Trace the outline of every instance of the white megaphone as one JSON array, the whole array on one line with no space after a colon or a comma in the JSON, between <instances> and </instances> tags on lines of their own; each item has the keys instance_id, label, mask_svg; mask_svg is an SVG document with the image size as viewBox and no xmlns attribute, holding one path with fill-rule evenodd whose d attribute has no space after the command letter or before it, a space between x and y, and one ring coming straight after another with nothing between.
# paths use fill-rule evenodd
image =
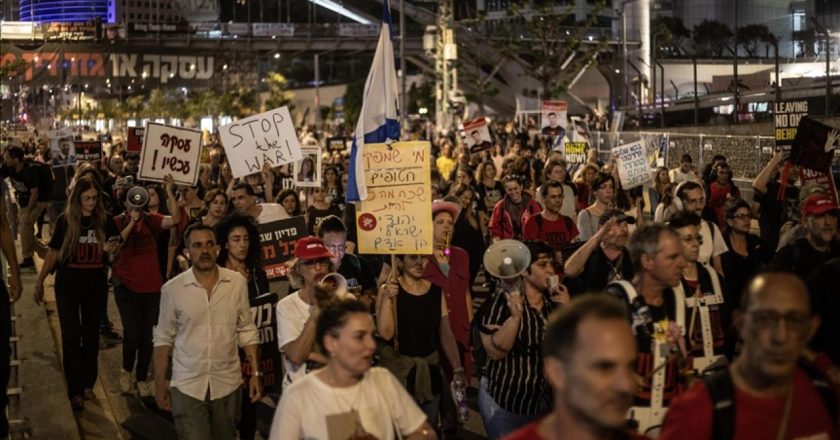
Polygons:
<instances>
[{"instance_id":1,"label":"white megaphone","mask_svg":"<svg viewBox=\"0 0 840 440\"><path fill-rule=\"evenodd\" d=\"M505 239L492 244L486 251L483 257L483 261L485 270L495 277L502 279L512 279L518 277L528 268L531 258L530 252L527 246L523 243L517 240Z\"/></svg>"},{"instance_id":2,"label":"white megaphone","mask_svg":"<svg viewBox=\"0 0 840 440\"><path fill-rule=\"evenodd\" d=\"M141 210L146 207L149 201L150 197L149 193L144 187L140 186L135 186L129 190L126 194L126 200L128 205L133 209L137 210Z\"/></svg>"},{"instance_id":3,"label":"white megaphone","mask_svg":"<svg viewBox=\"0 0 840 440\"><path fill-rule=\"evenodd\" d=\"M348 284L346 278L337 272L326 274L319 283L323 287L334 289L336 296L340 298L346 297L348 293Z\"/></svg>"}]
</instances>

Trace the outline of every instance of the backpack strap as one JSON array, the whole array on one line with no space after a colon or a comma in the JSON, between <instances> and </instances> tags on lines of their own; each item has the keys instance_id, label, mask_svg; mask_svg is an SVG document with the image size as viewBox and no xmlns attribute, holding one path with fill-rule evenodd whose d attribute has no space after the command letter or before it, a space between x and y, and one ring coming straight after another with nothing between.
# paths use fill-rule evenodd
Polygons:
<instances>
[{"instance_id":1,"label":"backpack strap","mask_svg":"<svg viewBox=\"0 0 840 440\"><path fill-rule=\"evenodd\" d=\"M798 366L804 370L821 399L828 413L833 424L836 425L838 421L838 403L834 388L831 383L822 372L805 362L800 362Z\"/></svg>"},{"instance_id":2,"label":"backpack strap","mask_svg":"<svg viewBox=\"0 0 840 440\"><path fill-rule=\"evenodd\" d=\"M735 412L735 391L733 382L729 368L715 374L702 377L712 403L712 432L711 439L721 439L725 440L732 439L734 435L736 410Z\"/></svg>"},{"instance_id":3,"label":"backpack strap","mask_svg":"<svg viewBox=\"0 0 840 440\"><path fill-rule=\"evenodd\" d=\"M537 238L541 237L542 230L543 228L543 224L544 220L541 214L537 214L535 217L535 220L538 227L538 231Z\"/></svg>"}]
</instances>

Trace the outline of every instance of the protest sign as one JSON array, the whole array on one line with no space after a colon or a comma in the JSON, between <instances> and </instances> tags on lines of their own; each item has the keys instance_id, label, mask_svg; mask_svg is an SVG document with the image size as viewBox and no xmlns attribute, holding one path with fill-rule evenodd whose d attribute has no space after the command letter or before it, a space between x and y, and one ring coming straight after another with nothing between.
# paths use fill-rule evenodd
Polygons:
<instances>
[{"instance_id":1,"label":"protest sign","mask_svg":"<svg viewBox=\"0 0 840 440\"><path fill-rule=\"evenodd\" d=\"M127 151L138 152L142 150L144 131L146 130L142 127L129 127L127 133L127 142L126 147Z\"/></svg>"},{"instance_id":2,"label":"protest sign","mask_svg":"<svg viewBox=\"0 0 840 440\"><path fill-rule=\"evenodd\" d=\"M75 164L76 158L74 139L74 133L68 128L48 131L47 135L52 156L52 165L71 165Z\"/></svg>"},{"instance_id":3,"label":"protest sign","mask_svg":"<svg viewBox=\"0 0 840 440\"><path fill-rule=\"evenodd\" d=\"M666 162L667 153L670 142L670 137L669 133L640 133L640 137L644 143L647 159L651 167L654 168L661 162Z\"/></svg>"},{"instance_id":4,"label":"protest sign","mask_svg":"<svg viewBox=\"0 0 840 440\"><path fill-rule=\"evenodd\" d=\"M357 228L359 252L365 254L432 254L432 231L430 165L431 146L429 142L398 142L389 146L385 144L366 144L362 161L364 177L368 190L368 197L357 209Z\"/></svg>"},{"instance_id":5,"label":"protest sign","mask_svg":"<svg viewBox=\"0 0 840 440\"><path fill-rule=\"evenodd\" d=\"M94 162L101 161L102 157L102 143L99 141L75 141L74 146L77 161L89 161Z\"/></svg>"},{"instance_id":6,"label":"protest sign","mask_svg":"<svg viewBox=\"0 0 840 440\"><path fill-rule=\"evenodd\" d=\"M554 150L561 152L568 163L576 163L581 164L586 162L587 156L587 142L564 142L561 147L556 144Z\"/></svg>"},{"instance_id":7,"label":"protest sign","mask_svg":"<svg viewBox=\"0 0 840 440\"><path fill-rule=\"evenodd\" d=\"M790 150L796 135L798 126L801 119L809 114L808 100L797 100L793 101L774 102L774 114L775 140L776 146L786 151Z\"/></svg>"},{"instance_id":8,"label":"protest sign","mask_svg":"<svg viewBox=\"0 0 840 440\"><path fill-rule=\"evenodd\" d=\"M305 146L300 148L303 155L302 160L293 163L293 175L295 178L295 186L300 187L321 187L321 149L317 146Z\"/></svg>"},{"instance_id":9,"label":"protest sign","mask_svg":"<svg viewBox=\"0 0 840 440\"><path fill-rule=\"evenodd\" d=\"M285 276L287 272L286 262L293 257L296 242L307 235L306 223L303 215L258 225L261 253L261 262L269 280Z\"/></svg>"},{"instance_id":10,"label":"protest sign","mask_svg":"<svg viewBox=\"0 0 840 440\"><path fill-rule=\"evenodd\" d=\"M568 106L566 101L542 101L541 118L541 135L553 138L564 138L566 135L567 119L567 110Z\"/></svg>"},{"instance_id":11,"label":"protest sign","mask_svg":"<svg viewBox=\"0 0 840 440\"><path fill-rule=\"evenodd\" d=\"M328 151L332 152L339 151L345 151L347 148L347 138L343 137L335 137L333 138L329 138L327 142L327 147Z\"/></svg>"},{"instance_id":12,"label":"protest sign","mask_svg":"<svg viewBox=\"0 0 840 440\"><path fill-rule=\"evenodd\" d=\"M141 152L139 176L139 180L145 180L161 182L166 175L172 174L174 181L179 184L195 186L198 178L200 148L201 150L201 131L164 125L159 123L149 122L145 128L143 148Z\"/></svg>"},{"instance_id":13,"label":"protest sign","mask_svg":"<svg viewBox=\"0 0 840 440\"><path fill-rule=\"evenodd\" d=\"M818 185L824 189L827 195L831 196L836 203L838 198L834 180L832 175L829 173L825 173L803 167L799 169L799 175L801 183L803 187L810 184L814 184Z\"/></svg>"},{"instance_id":14,"label":"protest sign","mask_svg":"<svg viewBox=\"0 0 840 440\"><path fill-rule=\"evenodd\" d=\"M250 300L251 315L259 335L260 355L259 366L257 370L263 374L262 383L264 391L268 389L273 389L279 391L279 386L282 381L280 373L280 354L276 338L277 332L277 319L275 306L279 299L278 293L266 292ZM242 356L242 371L249 376L252 369L247 359Z\"/></svg>"},{"instance_id":15,"label":"protest sign","mask_svg":"<svg viewBox=\"0 0 840 440\"><path fill-rule=\"evenodd\" d=\"M268 162L272 168L302 159L301 149L289 111L287 107L281 107L219 127L220 138L234 177L238 178L257 173L261 171L264 162Z\"/></svg>"},{"instance_id":16,"label":"protest sign","mask_svg":"<svg viewBox=\"0 0 840 440\"><path fill-rule=\"evenodd\" d=\"M840 130L833 128L806 116L800 119L790 153L790 161L796 165L824 173L829 173L837 141L840 140Z\"/></svg>"},{"instance_id":17,"label":"protest sign","mask_svg":"<svg viewBox=\"0 0 840 440\"><path fill-rule=\"evenodd\" d=\"M475 154L492 149L492 139L484 116L470 121L464 122L463 138L470 154Z\"/></svg>"},{"instance_id":18,"label":"protest sign","mask_svg":"<svg viewBox=\"0 0 840 440\"><path fill-rule=\"evenodd\" d=\"M628 144L622 145L613 149L612 152L616 157L619 176L621 183L622 189L627 190L644 184L648 182L652 179L650 168L642 140Z\"/></svg>"}]
</instances>

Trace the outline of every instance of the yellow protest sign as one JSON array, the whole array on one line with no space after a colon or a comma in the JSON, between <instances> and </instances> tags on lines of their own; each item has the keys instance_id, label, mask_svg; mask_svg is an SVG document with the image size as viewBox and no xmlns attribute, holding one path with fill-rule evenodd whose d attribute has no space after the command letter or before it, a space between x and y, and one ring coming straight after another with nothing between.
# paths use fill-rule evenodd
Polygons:
<instances>
[{"instance_id":1,"label":"yellow protest sign","mask_svg":"<svg viewBox=\"0 0 840 440\"><path fill-rule=\"evenodd\" d=\"M364 177L369 197L357 207L357 229L359 252L365 254L431 254L433 236L431 208L430 165L431 146L429 142L396 142L389 147L385 144L365 144L363 157Z\"/></svg>"}]
</instances>

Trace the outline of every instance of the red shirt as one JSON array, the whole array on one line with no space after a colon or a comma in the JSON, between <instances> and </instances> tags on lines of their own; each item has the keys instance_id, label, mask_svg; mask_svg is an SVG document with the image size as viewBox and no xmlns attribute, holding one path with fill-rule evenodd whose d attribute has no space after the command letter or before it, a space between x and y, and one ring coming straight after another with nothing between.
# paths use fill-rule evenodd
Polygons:
<instances>
[{"instance_id":1,"label":"red shirt","mask_svg":"<svg viewBox=\"0 0 840 440\"><path fill-rule=\"evenodd\" d=\"M536 420L504 437L503 440L555 440L544 437L537 431L541 420ZM625 437L616 436L613 440L618 440L623 438L631 440L649 440L649 438L645 436L630 432L628 432Z\"/></svg>"},{"instance_id":2,"label":"red shirt","mask_svg":"<svg viewBox=\"0 0 840 440\"><path fill-rule=\"evenodd\" d=\"M151 293L160 292L162 285L162 280L158 261L156 237L162 230L163 215L155 213L144 213L143 217L136 223L120 251L119 256L113 266L115 276L130 290L137 293ZM124 212L115 218L119 230L123 230L130 220Z\"/></svg>"},{"instance_id":3,"label":"red shirt","mask_svg":"<svg viewBox=\"0 0 840 440\"><path fill-rule=\"evenodd\" d=\"M469 256L462 248L452 246L450 249L448 277L444 274L433 255L429 257L429 261L424 274L424 278L441 288L445 297L449 313L448 314L450 324L457 343L462 348L470 347L470 320L467 305L467 297L470 287ZM462 356L467 378L469 382L471 375L471 365L470 356Z\"/></svg>"},{"instance_id":4,"label":"red shirt","mask_svg":"<svg viewBox=\"0 0 840 440\"><path fill-rule=\"evenodd\" d=\"M683 440L710 440L712 433L712 402L703 382L698 380L690 389L673 400L663 426L659 439L664 440L674 439ZM790 411L785 439L839 439L840 435L831 420L822 400L804 371L798 369L795 375L793 400ZM758 398L736 387L735 392L735 419L734 440L754 440L775 439L783 416L786 399L786 395L775 398Z\"/></svg>"},{"instance_id":5,"label":"red shirt","mask_svg":"<svg viewBox=\"0 0 840 440\"><path fill-rule=\"evenodd\" d=\"M540 240L547 242L556 250L560 250L578 236L579 232L573 220L566 216L560 215L557 220L551 221L544 218L541 213L528 218L523 228L523 239Z\"/></svg>"},{"instance_id":6,"label":"red shirt","mask_svg":"<svg viewBox=\"0 0 840 440\"><path fill-rule=\"evenodd\" d=\"M726 186L721 186L715 181L709 185L709 197L708 206L712 208L715 213L716 222L720 228L726 227L724 207L727 200L735 198L740 198L740 190L731 182Z\"/></svg>"}]
</instances>

